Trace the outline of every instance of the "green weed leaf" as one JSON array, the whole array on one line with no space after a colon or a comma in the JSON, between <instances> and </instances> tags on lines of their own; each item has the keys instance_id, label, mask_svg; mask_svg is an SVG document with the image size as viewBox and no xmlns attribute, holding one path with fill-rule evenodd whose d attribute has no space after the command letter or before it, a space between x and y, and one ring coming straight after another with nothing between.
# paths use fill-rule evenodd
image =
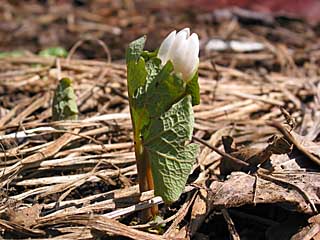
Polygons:
<instances>
[{"instance_id":1,"label":"green weed leaf","mask_svg":"<svg viewBox=\"0 0 320 240\"><path fill-rule=\"evenodd\" d=\"M64 58L67 57L68 53L67 50L62 47L58 47L60 46L56 47L50 47L40 51L39 54L40 56L47 57L60 57Z\"/></svg>"},{"instance_id":2,"label":"green weed leaf","mask_svg":"<svg viewBox=\"0 0 320 240\"><path fill-rule=\"evenodd\" d=\"M72 87L72 80L68 78L64 78L62 79L61 79L55 91L52 107L52 117L54 121L67 120L77 120L78 116L78 110L76 100L76 96Z\"/></svg>"},{"instance_id":3,"label":"green weed leaf","mask_svg":"<svg viewBox=\"0 0 320 240\"><path fill-rule=\"evenodd\" d=\"M1 58L10 57L20 57L25 55L25 52L18 50L13 50L15 51L1 52L0 53L0 60Z\"/></svg>"}]
</instances>

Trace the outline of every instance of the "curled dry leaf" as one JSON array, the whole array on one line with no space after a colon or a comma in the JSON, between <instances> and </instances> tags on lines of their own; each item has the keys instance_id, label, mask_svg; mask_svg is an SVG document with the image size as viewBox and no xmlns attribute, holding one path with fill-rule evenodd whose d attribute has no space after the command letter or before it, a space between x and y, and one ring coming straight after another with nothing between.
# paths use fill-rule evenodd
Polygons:
<instances>
[{"instance_id":1,"label":"curled dry leaf","mask_svg":"<svg viewBox=\"0 0 320 240\"><path fill-rule=\"evenodd\" d=\"M298 211L306 213L314 213L308 201L304 195L290 185L276 183L272 181L253 176L240 172L235 172L230 175L230 178L223 182L214 181L210 187L211 191L209 195L210 202L209 203L211 209L237 207L247 204L270 203L276 203L286 205L290 205ZM278 178L293 184L295 184L301 189L307 193L314 204L320 204L320 200L318 194L320 190L320 178L318 173L306 173L300 173L294 174L294 173L274 175Z\"/></svg>"}]
</instances>

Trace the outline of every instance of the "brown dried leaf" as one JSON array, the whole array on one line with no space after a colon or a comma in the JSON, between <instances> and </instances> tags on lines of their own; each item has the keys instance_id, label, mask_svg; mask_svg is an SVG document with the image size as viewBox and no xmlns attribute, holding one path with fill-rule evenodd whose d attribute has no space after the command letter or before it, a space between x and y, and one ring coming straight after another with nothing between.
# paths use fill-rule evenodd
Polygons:
<instances>
[{"instance_id":1,"label":"brown dried leaf","mask_svg":"<svg viewBox=\"0 0 320 240\"><path fill-rule=\"evenodd\" d=\"M309 140L308 138L301 135L295 132L291 132L291 134L296 140L299 143L307 150L311 153L319 158L320 158L320 144Z\"/></svg>"},{"instance_id":2,"label":"brown dried leaf","mask_svg":"<svg viewBox=\"0 0 320 240\"><path fill-rule=\"evenodd\" d=\"M223 208L238 207L246 204L267 203L276 203L293 205L297 211L308 213L312 213L313 211L303 195L291 186L285 186L285 184L281 184L266 180L240 172L233 172L228 180L221 182L216 181L211 184L210 188L212 191L211 196L209 196L210 204L210 208ZM302 174L297 174L293 173L277 175L276 177L292 184L296 184L301 189L307 193L315 204L319 204L320 200L317 194L320 190L320 178L318 173L313 172L311 173L305 172Z\"/></svg>"},{"instance_id":3,"label":"brown dried leaf","mask_svg":"<svg viewBox=\"0 0 320 240\"><path fill-rule=\"evenodd\" d=\"M275 155L271 156L271 163L274 169L274 170L278 171L289 170L293 171L294 170L301 170L314 169L316 166L313 161L312 161L307 158L306 157L304 153L300 151L294 151L288 155ZM306 137L292 131L290 133L294 138L298 144L302 146L304 150L309 152L315 157L316 157L320 158L320 150L319 152L320 147L319 143L313 142Z\"/></svg>"},{"instance_id":4,"label":"brown dried leaf","mask_svg":"<svg viewBox=\"0 0 320 240\"><path fill-rule=\"evenodd\" d=\"M234 142L232 136L223 136L222 141L226 152L239 159L245 162L249 163L249 167L243 166L227 158L223 158L220 168L221 173L225 175L233 171L243 171L247 172L252 169L253 169L259 165L264 163L269 160L272 155L282 155L291 152L292 148L292 144L289 143L284 137L280 136L274 135L271 140L273 140L264 148L257 148L247 147L239 149L239 150L235 148Z\"/></svg>"},{"instance_id":5,"label":"brown dried leaf","mask_svg":"<svg viewBox=\"0 0 320 240\"><path fill-rule=\"evenodd\" d=\"M41 205L37 204L35 204L30 207L19 209L15 209L9 208L7 211L7 216L10 222L12 222L16 224L21 225L28 228L36 224L40 214L42 207Z\"/></svg>"},{"instance_id":6,"label":"brown dried leaf","mask_svg":"<svg viewBox=\"0 0 320 240\"><path fill-rule=\"evenodd\" d=\"M208 192L204 189L200 189L200 190L195 200L193 207L192 207L190 224L189 231L190 236L192 237L197 231L202 224L209 213L208 200Z\"/></svg>"},{"instance_id":7,"label":"brown dried leaf","mask_svg":"<svg viewBox=\"0 0 320 240\"><path fill-rule=\"evenodd\" d=\"M289 239L292 240L301 240L299 239L307 240L311 240L311 239L315 240L319 240L320 238L320 225L318 224L312 224L309 226L307 226L302 229L302 230L295 234Z\"/></svg>"}]
</instances>

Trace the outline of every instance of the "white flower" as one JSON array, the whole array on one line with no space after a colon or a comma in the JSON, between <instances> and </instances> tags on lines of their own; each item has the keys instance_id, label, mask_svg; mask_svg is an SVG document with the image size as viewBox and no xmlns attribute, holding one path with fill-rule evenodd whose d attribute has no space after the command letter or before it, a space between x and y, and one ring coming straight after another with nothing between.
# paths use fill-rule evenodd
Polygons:
<instances>
[{"instance_id":1,"label":"white flower","mask_svg":"<svg viewBox=\"0 0 320 240\"><path fill-rule=\"evenodd\" d=\"M176 30L171 32L164 40L161 45L158 52L158 58L161 59L162 65L165 65L170 59L173 64L174 68L174 72L182 75L182 79L185 81L189 81L193 76L198 69L199 61L199 40L198 36L195 32L190 36L190 28L186 28L176 33Z\"/></svg>"}]
</instances>

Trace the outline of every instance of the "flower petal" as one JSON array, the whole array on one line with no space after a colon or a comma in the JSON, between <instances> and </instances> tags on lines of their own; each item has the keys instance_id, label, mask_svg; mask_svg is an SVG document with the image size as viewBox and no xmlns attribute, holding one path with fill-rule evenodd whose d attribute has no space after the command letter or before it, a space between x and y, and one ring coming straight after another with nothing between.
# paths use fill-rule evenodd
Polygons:
<instances>
[{"instance_id":1,"label":"flower petal","mask_svg":"<svg viewBox=\"0 0 320 240\"><path fill-rule=\"evenodd\" d=\"M176 38L176 30L174 30L165 38L161 44L160 48L159 49L157 57L160 59L161 59L162 65L165 65L168 60L169 60L170 50Z\"/></svg>"},{"instance_id":2,"label":"flower petal","mask_svg":"<svg viewBox=\"0 0 320 240\"><path fill-rule=\"evenodd\" d=\"M189 37L190 33L190 29L189 28L185 28L181 30L177 33L176 37L176 41L179 42L183 40L185 40Z\"/></svg>"},{"instance_id":3,"label":"flower petal","mask_svg":"<svg viewBox=\"0 0 320 240\"><path fill-rule=\"evenodd\" d=\"M185 31L184 34L181 34L178 39L178 35L172 47L170 54L170 59L172 60L174 68L174 71L177 73L182 73L183 76L185 71L186 71L185 64L185 57L187 49L187 40L185 37L187 33Z\"/></svg>"},{"instance_id":4,"label":"flower petal","mask_svg":"<svg viewBox=\"0 0 320 240\"><path fill-rule=\"evenodd\" d=\"M192 62L191 68L188 68L188 72L187 70L183 76L183 79L186 81L190 81L196 72L198 68L199 64L199 57L198 57L193 61L195 62Z\"/></svg>"},{"instance_id":5,"label":"flower petal","mask_svg":"<svg viewBox=\"0 0 320 240\"><path fill-rule=\"evenodd\" d=\"M195 33L194 33L188 38L187 43L187 48L185 56L185 65L187 69L185 72L186 76L184 76L188 81L190 77L191 78L195 71L195 66L197 69L199 62L199 39L197 34Z\"/></svg>"},{"instance_id":6,"label":"flower petal","mask_svg":"<svg viewBox=\"0 0 320 240\"><path fill-rule=\"evenodd\" d=\"M190 28L185 28L181 30L180 29L179 33L182 32L186 32L187 34L187 39L190 35Z\"/></svg>"},{"instance_id":7,"label":"flower petal","mask_svg":"<svg viewBox=\"0 0 320 240\"><path fill-rule=\"evenodd\" d=\"M198 56L199 54L199 38L197 34L195 33L193 33L188 39L188 46L190 50L190 48L193 49L193 54L194 52L195 56Z\"/></svg>"},{"instance_id":8,"label":"flower petal","mask_svg":"<svg viewBox=\"0 0 320 240\"><path fill-rule=\"evenodd\" d=\"M171 60L173 64L175 74L176 73L181 74L183 79L187 82L193 76L198 67L199 61L199 40L198 35L194 33L190 36L190 28L184 28L177 33L174 31L170 33L162 43L159 49L158 56L161 60L163 66L169 60Z\"/></svg>"}]
</instances>

